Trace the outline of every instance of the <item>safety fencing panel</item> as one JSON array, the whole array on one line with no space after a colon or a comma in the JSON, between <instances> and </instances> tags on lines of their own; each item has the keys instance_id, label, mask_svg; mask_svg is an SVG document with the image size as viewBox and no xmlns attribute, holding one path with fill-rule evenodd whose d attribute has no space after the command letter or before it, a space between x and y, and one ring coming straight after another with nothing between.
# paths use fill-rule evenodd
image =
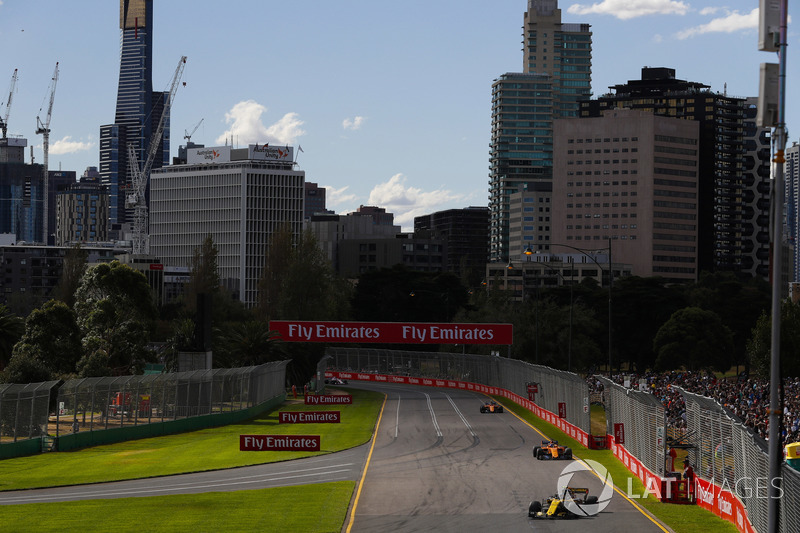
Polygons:
<instances>
[{"instance_id":1,"label":"safety fencing panel","mask_svg":"<svg viewBox=\"0 0 800 533\"><path fill-rule=\"evenodd\" d=\"M503 357L454 353L372 349L341 347L329 347L323 360L331 370L370 374L395 375L475 383L504 389L522 397L531 399L535 404L557 415L588 434L591 428L588 384L578 375ZM532 392L531 386L535 386L536 392Z\"/></svg>"},{"instance_id":2,"label":"safety fencing panel","mask_svg":"<svg viewBox=\"0 0 800 533\"><path fill-rule=\"evenodd\" d=\"M17 442L21 440L40 438L47 434L47 429L50 399L52 389L60 383L58 380L38 383L24 384L0 384L0 444Z\"/></svg>"},{"instance_id":3,"label":"safety fencing panel","mask_svg":"<svg viewBox=\"0 0 800 533\"><path fill-rule=\"evenodd\" d=\"M736 523L736 516L724 516L734 512L727 503L733 495L739 498L754 529L760 531L768 531L769 485L769 456L766 442L758 437L735 416L712 399L692 393L676 387L683 395L686 405L687 434L692 445L689 456L698 476L707 481L717 489L705 499L715 513ZM787 465L783 463L781 477L782 493L780 499L780 531L788 533L800 530L800 474Z\"/></svg>"},{"instance_id":4,"label":"safety fencing panel","mask_svg":"<svg viewBox=\"0 0 800 533\"><path fill-rule=\"evenodd\" d=\"M654 475L659 476L663 475L666 467L665 458L665 409L661 402L652 394L628 389L602 376L594 376L604 385L604 396L606 411L607 433L614 436L615 442L621 444L627 452L633 456Z\"/></svg>"},{"instance_id":5,"label":"safety fencing panel","mask_svg":"<svg viewBox=\"0 0 800 533\"><path fill-rule=\"evenodd\" d=\"M65 382L58 390L58 408L49 431L56 436L84 431L96 431L169 421L205 415L226 413L245 410L285 393L285 370L288 360L251 367L143 375L75 379Z\"/></svg>"}]
</instances>

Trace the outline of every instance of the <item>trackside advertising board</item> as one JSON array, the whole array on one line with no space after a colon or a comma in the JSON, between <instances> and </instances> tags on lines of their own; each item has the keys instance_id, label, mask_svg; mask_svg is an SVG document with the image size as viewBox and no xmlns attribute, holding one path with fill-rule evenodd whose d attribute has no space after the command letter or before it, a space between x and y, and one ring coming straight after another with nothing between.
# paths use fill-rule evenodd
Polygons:
<instances>
[{"instance_id":1,"label":"trackside advertising board","mask_svg":"<svg viewBox=\"0 0 800 533\"><path fill-rule=\"evenodd\" d=\"M240 435L240 451L320 451L321 439L320 435Z\"/></svg>"},{"instance_id":2,"label":"trackside advertising board","mask_svg":"<svg viewBox=\"0 0 800 533\"><path fill-rule=\"evenodd\" d=\"M476 344L511 345L513 341L513 324L469 324L370 322L327 322L305 321L271 321L268 328L278 332L283 341L292 342L368 343L415 344Z\"/></svg>"},{"instance_id":3,"label":"trackside advertising board","mask_svg":"<svg viewBox=\"0 0 800 533\"><path fill-rule=\"evenodd\" d=\"M322 411L318 412L298 411L281 411L279 414L279 424L286 424L309 423L341 423L341 411Z\"/></svg>"}]
</instances>

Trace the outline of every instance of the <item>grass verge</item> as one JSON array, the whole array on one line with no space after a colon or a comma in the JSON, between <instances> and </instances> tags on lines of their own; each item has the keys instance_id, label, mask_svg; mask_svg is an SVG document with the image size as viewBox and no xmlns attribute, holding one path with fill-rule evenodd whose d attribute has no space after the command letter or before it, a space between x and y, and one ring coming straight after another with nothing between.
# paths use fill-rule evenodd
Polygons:
<instances>
[{"instance_id":1,"label":"grass verge","mask_svg":"<svg viewBox=\"0 0 800 533\"><path fill-rule=\"evenodd\" d=\"M134 479L220 469L282 461L343 450L368 442L371 437L383 398L382 394L354 389L347 392L355 398L353 404L344 406L307 406L297 401L286 403L274 411L242 423L179 434L143 439L67 452L49 453L27 457L0 460L0 490L10 490L59 486ZM239 434L307 434L312 426L308 424L279 424L278 411L310 411L342 411L342 421L338 424L313 424L313 433L321 435L322 450L318 452L239 452Z\"/></svg>"},{"instance_id":2,"label":"grass verge","mask_svg":"<svg viewBox=\"0 0 800 533\"><path fill-rule=\"evenodd\" d=\"M611 475L615 484L623 493L638 497L629 499L646 510L676 532L683 533L739 533L734 525L695 505L686 505L662 503L650 494L644 499L645 489L643 483L626 468L614 455L610 450L590 450L563 432L559 428L540 419L531 412L524 409L508 399L499 396L495 398L504 404L507 408L552 439L558 440L560 444L570 447L579 458L593 460L603 464Z\"/></svg>"},{"instance_id":3,"label":"grass verge","mask_svg":"<svg viewBox=\"0 0 800 533\"><path fill-rule=\"evenodd\" d=\"M13 533L34 531L43 532L79 531L87 533L113 531L117 533L149 531L190 531L194 532L245 531L274 532L300 531L314 533L332 533L341 531L355 484L352 480L321 484L254 490L108 500L97 500L44 504L31 504L0 507L0 520L3 532Z\"/></svg>"}]
</instances>

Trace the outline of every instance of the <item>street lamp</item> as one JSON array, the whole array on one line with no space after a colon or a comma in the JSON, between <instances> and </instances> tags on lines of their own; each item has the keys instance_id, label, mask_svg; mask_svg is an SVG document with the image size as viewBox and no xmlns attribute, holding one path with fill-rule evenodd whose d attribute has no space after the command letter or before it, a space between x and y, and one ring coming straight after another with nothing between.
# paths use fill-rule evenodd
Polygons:
<instances>
[{"instance_id":1,"label":"street lamp","mask_svg":"<svg viewBox=\"0 0 800 533\"><path fill-rule=\"evenodd\" d=\"M602 273L603 269L601 264L597 261L593 255L587 252L594 252L608 250L608 351L609 377L613 376L612 375L612 295L613 281L612 258L612 253L611 238L608 238L608 244L607 248L591 249L582 249L569 245L558 243L550 243L550 246L560 246L574 250L588 258L598 266Z\"/></svg>"},{"instance_id":2,"label":"street lamp","mask_svg":"<svg viewBox=\"0 0 800 533\"><path fill-rule=\"evenodd\" d=\"M574 281L574 262L572 258L569 258L571 280L569 284L570 288L570 306L569 321L568 344L568 371L571 371L572 332L573 328L573 311L574 305L573 301ZM539 337L538 316L538 305L539 283L537 274L536 293L536 306L535 310L536 330L536 358L538 364L538 341ZM563 285L567 282L562 273L548 265L543 264L543 268L546 268L550 272L556 274L561 280ZM529 245L524 252L527 261L530 261L534 252Z\"/></svg>"}]
</instances>

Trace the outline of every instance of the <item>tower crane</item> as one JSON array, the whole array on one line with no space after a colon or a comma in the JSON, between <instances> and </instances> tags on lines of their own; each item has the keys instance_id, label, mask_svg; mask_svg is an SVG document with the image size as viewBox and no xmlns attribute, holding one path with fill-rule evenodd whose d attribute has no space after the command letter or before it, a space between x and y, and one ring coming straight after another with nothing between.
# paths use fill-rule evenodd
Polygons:
<instances>
[{"instance_id":1,"label":"tower crane","mask_svg":"<svg viewBox=\"0 0 800 533\"><path fill-rule=\"evenodd\" d=\"M15 69L11 80L8 99L5 104L5 112L3 117L0 117L0 129L2 129L2 138L5 139L7 138L7 128L11 105L14 91L17 80L18 69Z\"/></svg>"},{"instance_id":2,"label":"tower crane","mask_svg":"<svg viewBox=\"0 0 800 533\"><path fill-rule=\"evenodd\" d=\"M42 134L43 138L43 165L44 169L43 190L43 219L42 242L46 245L48 244L49 228L49 186L48 163L49 143L50 123L55 93L59 70L57 61L51 81L49 89L49 103L44 122L37 114L37 125L36 134ZM41 115L41 107L39 112Z\"/></svg>"},{"instance_id":3,"label":"tower crane","mask_svg":"<svg viewBox=\"0 0 800 533\"><path fill-rule=\"evenodd\" d=\"M148 253L149 249L148 220L148 209L146 197L146 191L153 162L158 150L176 91L186 63L186 56L182 56L174 74L169 92L166 96L158 126L153 132L146 150L146 158L140 167L136 153L136 149L133 143L128 143L128 164L131 174L131 191L126 196L126 208L133 208L133 228L132 251L134 255L140 255Z\"/></svg>"},{"instance_id":4,"label":"tower crane","mask_svg":"<svg viewBox=\"0 0 800 533\"><path fill-rule=\"evenodd\" d=\"M185 132L184 139L186 139L188 144L191 140L192 135L194 134L202 123L204 119L202 117L201 119L195 126L190 133L186 129Z\"/></svg>"}]
</instances>

